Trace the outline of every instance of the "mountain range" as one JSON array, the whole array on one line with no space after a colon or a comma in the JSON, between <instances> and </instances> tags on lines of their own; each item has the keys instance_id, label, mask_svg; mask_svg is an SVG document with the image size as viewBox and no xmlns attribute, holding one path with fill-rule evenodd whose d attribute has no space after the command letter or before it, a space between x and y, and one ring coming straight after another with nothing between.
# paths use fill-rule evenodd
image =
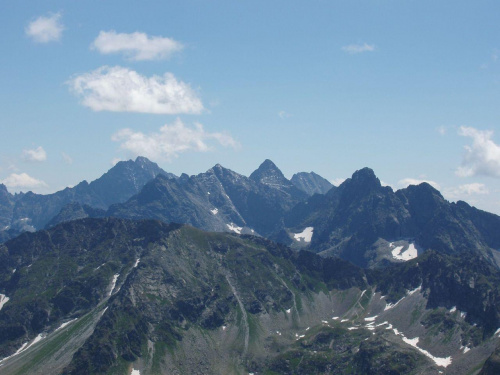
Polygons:
<instances>
[{"instance_id":1,"label":"mountain range","mask_svg":"<svg viewBox=\"0 0 500 375\"><path fill-rule=\"evenodd\" d=\"M425 183L396 191L382 184L371 169L363 167L336 188L313 172L298 172L289 181L272 161L266 160L247 177L218 165L195 176L169 174L142 156L134 161L119 162L100 178L50 195L24 193L12 195L0 185L0 221L2 225L0 251L0 374L9 374L255 374L498 374L500 367L500 217L475 208L464 202L448 203L436 189Z\"/></svg>"}]
</instances>

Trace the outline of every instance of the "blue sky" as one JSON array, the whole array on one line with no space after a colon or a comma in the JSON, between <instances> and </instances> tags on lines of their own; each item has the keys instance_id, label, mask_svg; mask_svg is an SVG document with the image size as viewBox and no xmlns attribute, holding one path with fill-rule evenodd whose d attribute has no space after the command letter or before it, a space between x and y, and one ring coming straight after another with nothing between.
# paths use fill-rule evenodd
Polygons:
<instances>
[{"instance_id":1,"label":"blue sky","mask_svg":"<svg viewBox=\"0 0 500 375\"><path fill-rule=\"evenodd\" d=\"M373 168L381 180L397 189L422 180L433 182L449 200L462 199L489 211L500 213L500 33L499 1L254 1L21 1L4 1L0 15L0 82L0 180L12 191L50 192L98 177L118 161L144 154L172 173L198 174L218 163L248 176L266 157L274 161L288 177L299 171L314 171L337 183L365 165Z\"/></svg>"}]
</instances>

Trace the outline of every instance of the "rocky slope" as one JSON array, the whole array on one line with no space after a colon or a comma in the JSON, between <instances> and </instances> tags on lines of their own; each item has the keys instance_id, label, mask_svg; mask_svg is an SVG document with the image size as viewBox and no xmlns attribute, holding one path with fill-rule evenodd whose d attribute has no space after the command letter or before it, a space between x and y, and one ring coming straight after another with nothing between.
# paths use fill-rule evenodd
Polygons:
<instances>
[{"instance_id":1,"label":"rocky slope","mask_svg":"<svg viewBox=\"0 0 500 375\"><path fill-rule=\"evenodd\" d=\"M402 264L393 265L388 272L364 270L337 258L323 258L311 252L297 252L262 238L224 233L207 233L188 226L169 225L156 221L137 221L87 218L58 225L50 230L24 234L0 246L0 359L0 374L50 373L81 374L160 374L180 373L201 374L330 374L335 373L392 374L403 373L426 374L467 374L479 370L484 362L494 367L495 349L499 343L500 279L499 271L480 256L457 257L431 252Z\"/></svg>"},{"instance_id":2,"label":"rocky slope","mask_svg":"<svg viewBox=\"0 0 500 375\"><path fill-rule=\"evenodd\" d=\"M177 180L169 179L159 176L144 187L140 193L125 203L113 205L106 215L124 218L137 219L153 218L169 222L185 223L208 231L232 231L238 233L256 233L266 236L281 227L284 214L300 201L306 199L307 195L292 184L271 161L267 160L248 178L218 164L206 172L190 177L184 174Z\"/></svg>"}]
</instances>

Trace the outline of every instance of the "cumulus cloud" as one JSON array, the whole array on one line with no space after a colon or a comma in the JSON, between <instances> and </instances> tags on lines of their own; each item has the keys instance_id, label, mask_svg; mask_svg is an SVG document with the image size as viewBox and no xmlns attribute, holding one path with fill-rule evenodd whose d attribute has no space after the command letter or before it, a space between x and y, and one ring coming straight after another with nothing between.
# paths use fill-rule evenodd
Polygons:
<instances>
[{"instance_id":1,"label":"cumulus cloud","mask_svg":"<svg viewBox=\"0 0 500 375\"><path fill-rule=\"evenodd\" d=\"M122 53L127 57L133 60L139 61L144 60L150 60L169 59L173 53L183 50L183 44L170 38L157 36L149 36L145 33L138 32L130 33L117 33L113 30L107 32L101 31L98 36L91 45L91 49L95 49L104 54Z\"/></svg>"},{"instance_id":2,"label":"cumulus cloud","mask_svg":"<svg viewBox=\"0 0 500 375\"><path fill-rule=\"evenodd\" d=\"M357 54L367 52L371 52L375 51L375 45L371 44L364 43L362 44L353 44L341 47L343 51L349 54Z\"/></svg>"},{"instance_id":3,"label":"cumulus cloud","mask_svg":"<svg viewBox=\"0 0 500 375\"><path fill-rule=\"evenodd\" d=\"M161 127L157 133L145 134L141 132L135 132L130 129L123 129L119 131L112 136L112 140L121 143L120 148L126 150L135 156L144 156L152 159L161 160L171 160L177 157L180 153L188 151L206 152L214 149L211 143L217 143L225 147L231 147L236 148L240 145L230 135L223 133L211 133L204 130L203 126L199 123L195 123L193 127L187 127L179 118L172 124L167 124Z\"/></svg>"},{"instance_id":4,"label":"cumulus cloud","mask_svg":"<svg viewBox=\"0 0 500 375\"><path fill-rule=\"evenodd\" d=\"M26 35L32 38L35 42L42 43L46 43L60 40L64 29L64 27L60 21L61 17L61 13L55 13L47 16L41 16L29 23L25 30Z\"/></svg>"},{"instance_id":5,"label":"cumulus cloud","mask_svg":"<svg viewBox=\"0 0 500 375\"><path fill-rule=\"evenodd\" d=\"M476 129L472 127L465 127L463 126L459 128L458 134L472 139L472 144L465 146L465 153L460 167L456 171L457 176L468 177L481 175L500 178L500 146L494 143L492 139L493 135L493 131L484 131Z\"/></svg>"},{"instance_id":6,"label":"cumulus cloud","mask_svg":"<svg viewBox=\"0 0 500 375\"><path fill-rule=\"evenodd\" d=\"M448 188L444 189L443 194L446 199L453 201L460 200L464 200L468 199L471 195L484 195L489 194L489 191L485 185L481 183L472 183L470 184L466 184L455 187Z\"/></svg>"},{"instance_id":7,"label":"cumulus cloud","mask_svg":"<svg viewBox=\"0 0 500 375\"><path fill-rule=\"evenodd\" d=\"M120 66L111 67L103 66L91 72L76 76L67 82L73 92L82 98L83 105L97 111L132 112L159 114L194 114L201 113L204 108L201 101L195 92L188 84L177 80L173 74L167 72L162 76L145 77L134 71Z\"/></svg>"},{"instance_id":8,"label":"cumulus cloud","mask_svg":"<svg viewBox=\"0 0 500 375\"><path fill-rule=\"evenodd\" d=\"M47 159L47 155L45 151L42 146L40 146L34 149L27 149L23 150L23 154L22 156L25 161L34 162L42 162L46 160Z\"/></svg>"},{"instance_id":9,"label":"cumulus cloud","mask_svg":"<svg viewBox=\"0 0 500 375\"><path fill-rule=\"evenodd\" d=\"M427 183L436 189L440 190L440 185L433 181L424 179L406 178L405 178L399 181L398 180L398 185L404 188L408 187L410 185L418 185L422 183Z\"/></svg>"},{"instance_id":10,"label":"cumulus cloud","mask_svg":"<svg viewBox=\"0 0 500 375\"><path fill-rule=\"evenodd\" d=\"M15 190L20 189L27 189L45 187L49 186L44 182L32 177L25 173L15 174L17 173L13 173L6 178L0 181L2 183L8 187Z\"/></svg>"}]
</instances>

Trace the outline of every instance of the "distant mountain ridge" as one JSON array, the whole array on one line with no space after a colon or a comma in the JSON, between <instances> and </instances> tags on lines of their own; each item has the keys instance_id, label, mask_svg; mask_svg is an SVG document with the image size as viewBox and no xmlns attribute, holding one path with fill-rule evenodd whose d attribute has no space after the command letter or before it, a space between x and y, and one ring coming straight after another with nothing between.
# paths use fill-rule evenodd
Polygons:
<instances>
[{"instance_id":1,"label":"distant mountain ridge","mask_svg":"<svg viewBox=\"0 0 500 375\"><path fill-rule=\"evenodd\" d=\"M144 157L135 161L120 162L99 179L89 184L85 181L73 188L45 196L31 193L12 195L4 188L0 187L0 219L8 223L0 233L0 240L5 241L23 231L53 226L61 222L88 217L117 217L127 219L152 219L191 225L204 230L259 235L290 246L295 249L307 249L325 256L335 255L364 268L375 268L412 259L430 249L446 254L477 253L493 264L500 265L500 217L477 209L464 202L450 203L434 188L425 183L396 191L380 183L373 170L363 167L337 187L329 187L325 180L313 173L299 173L294 176L295 184L286 178L273 161L265 160L248 178L218 164L203 173L191 176L183 174L178 178L165 172ZM325 194L312 192L322 186Z\"/></svg>"},{"instance_id":2,"label":"distant mountain ridge","mask_svg":"<svg viewBox=\"0 0 500 375\"><path fill-rule=\"evenodd\" d=\"M112 204L126 201L133 195L138 193L147 182L160 174L176 179L176 176L163 170L156 164L143 157L137 157L135 161L120 161L101 177L91 182L83 181L74 187L65 189L52 194L43 195L30 192L14 196L8 193L4 185L0 186L0 225L4 225L4 231L12 228L14 233L29 230L41 229L68 204L75 203L105 210ZM19 223L24 223L21 228Z\"/></svg>"},{"instance_id":3,"label":"distant mountain ridge","mask_svg":"<svg viewBox=\"0 0 500 375\"><path fill-rule=\"evenodd\" d=\"M463 202L451 203L445 200L437 190L428 184L413 185L395 192L389 187L382 186L372 170L367 167L356 172L336 189L331 190L323 196L314 196L296 205L284 218L287 236L281 233L279 240L293 244L293 234L307 227L312 228L313 234L308 248L324 255L336 255L364 267L387 263L392 257L389 251L381 252L376 244L378 240L385 240L387 251L391 242L407 239L414 242L424 249L433 249L443 253L454 254L465 252L477 252L494 262L498 257L497 249L500 249L500 238L497 233L500 226L500 217L474 208Z\"/></svg>"},{"instance_id":4,"label":"distant mountain ridge","mask_svg":"<svg viewBox=\"0 0 500 375\"><path fill-rule=\"evenodd\" d=\"M290 181L298 188L302 190L311 196L315 194L325 194L331 189L336 187L329 182L329 181L314 172L300 172L293 175Z\"/></svg>"}]
</instances>

